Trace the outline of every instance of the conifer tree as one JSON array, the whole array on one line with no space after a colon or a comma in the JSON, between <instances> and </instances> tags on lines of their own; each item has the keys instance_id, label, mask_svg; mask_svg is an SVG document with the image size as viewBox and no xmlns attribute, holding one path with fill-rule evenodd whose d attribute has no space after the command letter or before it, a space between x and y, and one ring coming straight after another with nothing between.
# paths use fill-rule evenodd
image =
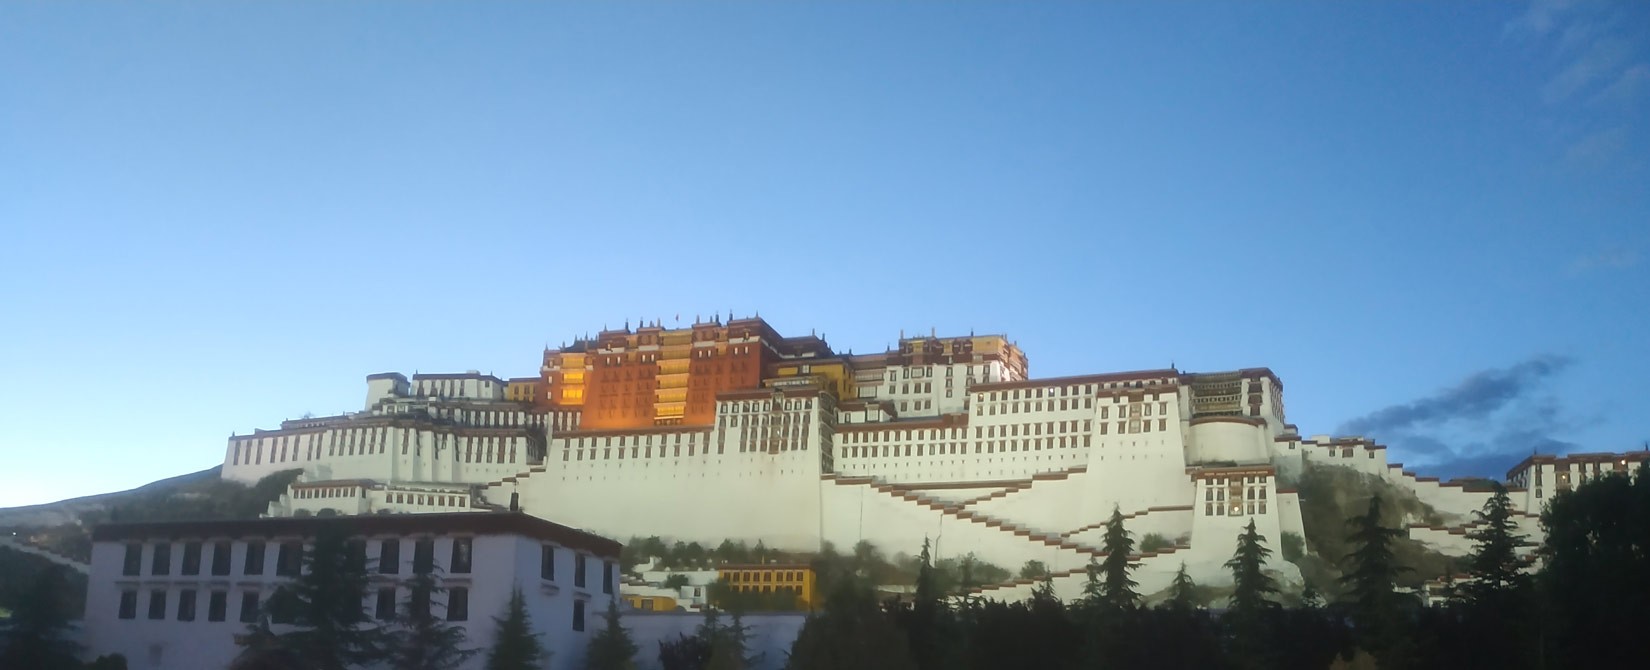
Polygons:
<instances>
[{"instance_id":1,"label":"conifer tree","mask_svg":"<svg viewBox=\"0 0 1650 670\"><path fill-rule=\"evenodd\" d=\"M70 616L59 595L69 587L65 567L53 564L35 578L13 612L7 626L0 628L0 668L27 668L45 670L71 669L80 667L77 657L80 646L69 639Z\"/></svg>"},{"instance_id":2,"label":"conifer tree","mask_svg":"<svg viewBox=\"0 0 1650 670\"><path fill-rule=\"evenodd\" d=\"M634 658L639 649L622 625L616 601L610 601L604 617L604 628L593 637L588 648L585 667L589 670L633 670L636 666Z\"/></svg>"},{"instance_id":3,"label":"conifer tree","mask_svg":"<svg viewBox=\"0 0 1650 670\"><path fill-rule=\"evenodd\" d=\"M1134 609L1141 598L1134 589L1139 584L1129 576L1138 566L1129 561L1134 548L1134 541L1124 526L1124 520L1119 508L1114 505L1114 510L1105 527L1102 550L1107 554L1100 564L1101 576L1099 592L1101 604L1115 610Z\"/></svg>"},{"instance_id":4,"label":"conifer tree","mask_svg":"<svg viewBox=\"0 0 1650 670\"><path fill-rule=\"evenodd\" d=\"M1237 547L1233 557L1224 565L1233 572L1234 589L1231 599L1230 612L1243 614L1256 613L1275 607L1277 603L1270 598L1278 592L1277 581L1264 572L1265 561L1274 553L1265 544L1265 539L1258 533L1255 522L1252 518L1238 538Z\"/></svg>"},{"instance_id":5,"label":"conifer tree","mask_svg":"<svg viewBox=\"0 0 1650 670\"><path fill-rule=\"evenodd\" d=\"M1382 499L1377 495L1371 497L1367 512L1349 520L1350 533L1346 541L1355 547L1345 558L1351 569L1339 580L1346 586L1359 643L1378 659L1383 667L1407 667L1407 640L1402 623L1405 615L1400 597L1395 591L1398 575L1408 569L1399 565L1394 552L1394 544L1403 534L1402 530L1382 526Z\"/></svg>"},{"instance_id":6,"label":"conifer tree","mask_svg":"<svg viewBox=\"0 0 1650 670\"><path fill-rule=\"evenodd\" d=\"M947 661L948 646L942 640L946 633L949 614L940 594L937 576L932 559L929 540L925 538L918 559L918 571L913 602L910 610L904 613L905 627L911 650L917 665L922 670L939 670L952 664Z\"/></svg>"},{"instance_id":7,"label":"conifer tree","mask_svg":"<svg viewBox=\"0 0 1650 670\"><path fill-rule=\"evenodd\" d=\"M364 554L355 553L342 530L328 526L318 532L308 550L303 553L301 573L272 597L268 607L275 622L290 622L295 630L277 635L279 645L290 650L310 666L319 670L338 670L373 663L382 657L387 640L386 632L370 620L362 606L368 583Z\"/></svg>"},{"instance_id":8,"label":"conifer tree","mask_svg":"<svg viewBox=\"0 0 1650 670\"><path fill-rule=\"evenodd\" d=\"M467 634L463 627L449 623L435 616L435 607L447 608L442 598L447 591L440 586L432 572L419 572L408 582L412 597L405 602L397 619L398 629L391 636L393 642L388 655L390 665L398 670L449 670L461 666L480 650L463 647Z\"/></svg>"},{"instance_id":9,"label":"conifer tree","mask_svg":"<svg viewBox=\"0 0 1650 670\"><path fill-rule=\"evenodd\" d=\"M822 613L809 618L793 644L786 670L914 670L916 666L906 640L878 608L869 587L859 580L845 579L836 584L826 600Z\"/></svg>"},{"instance_id":10,"label":"conifer tree","mask_svg":"<svg viewBox=\"0 0 1650 670\"><path fill-rule=\"evenodd\" d=\"M536 670L549 659L538 638L540 635L532 630L532 624L520 588L515 588L501 617L494 617L496 628L494 644L488 654L486 670Z\"/></svg>"},{"instance_id":11,"label":"conifer tree","mask_svg":"<svg viewBox=\"0 0 1650 670\"><path fill-rule=\"evenodd\" d=\"M1257 530L1255 522L1252 518L1239 536L1234 556L1224 565L1233 573L1234 589L1227 612L1222 620L1229 627L1232 637L1232 660L1241 668L1264 668L1273 666L1273 650L1267 645L1268 629L1277 603L1272 599L1278 591L1276 580L1264 572L1265 563L1272 553Z\"/></svg>"},{"instance_id":12,"label":"conifer tree","mask_svg":"<svg viewBox=\"0 0 1650 670\"><path fill-rule=\"evenodd\" d=\"M1169 596L1164 603L1164 608L1175 611L1187 612L1197 609L1198 601L1195 582L1188 575L1186 565L1182 562L1170 585Z\"/></svg>"},{"instance_id":13,"label":"conifer tree","mask_svg":"<svg viewBox=\"0 0 1650 670\"><path fill-rule=\"evenodd\" d=\"M1491 610L1518 605L1531 586L1532 578L1524 572L1516 551L1526 537L1517 533L1513 518L1513 507L1505 487L1495 482L1492 496L1475 515L1481 527L1468 535L1476 545L1468 560L1470 581L1459 588L1464 601L1470 605L1479 605Z\"/></svg>"}]
</instances>

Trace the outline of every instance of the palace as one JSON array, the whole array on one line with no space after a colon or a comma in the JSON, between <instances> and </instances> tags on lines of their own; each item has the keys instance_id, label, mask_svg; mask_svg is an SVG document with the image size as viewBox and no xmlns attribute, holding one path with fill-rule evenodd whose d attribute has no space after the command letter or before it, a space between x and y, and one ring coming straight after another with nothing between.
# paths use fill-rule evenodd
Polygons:
<instances>
[{"instance_id":1,"label":"palace","mask_svg":"<svg viewBox=\"0 0 1650 670\"><path fill-rule=\"evenodd\" d=\"M1060 595L1075 595L1112 510L1121 510L1137 540L1151 533L1163 540L1140 556L1136 578L1146 594L1162 588L1183 563L1201 584L1230 581L1224 569L1240 530L1252 520L1274 548L1285 534L1303 532L1295 483L1307 461L1359 469L1411 490L1449 523L1411 528L1411 534L1451 554L1465 551L1464 529L1489 492L1416 475L1387 460L1384 447L1364 438L1303 437L1285 418L1282 381L1266 367L1200 374L1168 369L1037 379L1029 376L1026 355L1005 335L902 336L896 349L868 355L838 354L819 336L783 337L761 318L713 319L680 329L651 325L607 331L543 353L539 376L506 380L474 371L458 374L371 374L362 412L286 421L279 428L230 437L223 476L249 482L276 471L302 468L303 474L269 510L269 516L464 511L518 507L611 537L658 535L710 543L733 538L799 551L869 541L894 551L931 538L940 557L967 554L1010 568L1035 558L1050 567ZM1298 571L1277 553L1271 566L1286 580L1299 580ZM1530 490L1515 475L1517 501L1534 511ZM1002 585L993 594L1013 598L1025 585Z\"/></svg>"}]
</instances>

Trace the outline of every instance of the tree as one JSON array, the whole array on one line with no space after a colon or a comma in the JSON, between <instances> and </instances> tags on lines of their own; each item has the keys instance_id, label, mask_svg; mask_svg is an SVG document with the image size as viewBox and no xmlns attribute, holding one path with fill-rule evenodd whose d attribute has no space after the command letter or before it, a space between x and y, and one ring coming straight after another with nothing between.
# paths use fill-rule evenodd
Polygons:
<instances>
[{"instance_id":1,"label":"tree","mask_svg":"<svg viewBox=\"0 0 1650 670\"><path fill-rule=\"evenodd\" d=\"M1134 590L1138 583L1129 576L1137 566L1129 561L1134 549L1134 542L1124 525L1124 519L1118 507L1114 506L1113 514L1106 524L1102 548L1106 555L1100 565L1101 578L1099 591L1101 604L1115 610L1127 610L1135 608L1141 597Z\"/></svg>"},{"instance_id":2,"label":"tree","mask_svg":"<svg viewBox=\"0 0 1650 670\"><path fill-rule=\"evenodd\" d=\"M446 591L439 585L432 572L416 573L409 583L411 597L404 604L397 620L398 628L390 637L393 641L387 657L390 665L398 670L449 670L461 666L480 650L461 647L466 640L466 632L463 627L450 624L434 616L434 608L440 605L444 611L447 604L440 599Z\"/></svg>"},{"instance_id":3,"label":"tree","mask_svg":"<svg viewBox=\"0 0 1650 670\"><path fill-rule=\"evenodd\" d=\"M548 654L539 642L539 634L534 632L521 590L517 587L512 593L502 616L493 618L496 625L495 642L487 657L486 670L535 670L548 660Z\"/></svg>"},{"instance_id":4,"label":"tree","mask_svg":"<svg viewBox=\"0 0 1650 670\"><path fill-rule=\"evenodd\" d=\"M709 643L697 635L679 635L676 640L660 640L658 659L663 670L703 670L709 662L711 651Z\"/></svg>"},{"instance_id":5,"label":"tree","mask_svg":"<svg viewBox=\"0 0 1650 670\"><path fill-rule=\"evenodd\" d=\"M908 643L918 668L929 670L946 667L944 656L945 652L940 639L941 620L945 607L940 597L936 572L933 565L929 540L925 537L919 556L918 572L911 609L901 612Z\"/></svg>"},{"instance_id":6,"label":"tree","mask_svg":"<svg viewBox=\"0 0 1650 670\"><path fill-rule=\"evenodd\" d=\"M39 573L18 603L7 626L0 629L0 668L26 668L44 670L72 669L81 667L77 658L80 646L67 638L71 626L69 612L57 595L68 588L67 568L54 564Z\"/></svg>"},{"instance_id":7,"label":"tree","mask_svg":"<svg viewBox=\"0 0 1650 670\"><path fill-rule=\"evenodd\" d=\"M368 618L362 607L368 583L363 545L352 547L343 531L329 525L318 532L302 559L303 570L270 599L268 612L275 622L289 622L295 629L277 636L279 645L294 652L307 664L319 670L338 670L372 663L382 658L386 640L385 632Z\"/></svg>"},{"instance_id":8,"label":"tree","mask_svg":"<svg viewBox=\"0 0 1650 670\"><path fill-rule=\"evenodd\" d=\"M1170 586L1170 595L1163 605L1164 608L1177 611L1188 612L1198 608L1198 599L1195 582L1188 575L1186 565L1182 562Z\"/></svg>"},{"instance_id":9,"label":"tree","mask_svg":"<svg viewBox=\"0 0 1650 670\"><path fill-rule=\"evenodd\" d=\"M748 643L749 628L742 623L741 615L737 610L733 613L731 623L721 624L715 607L706 606L705 611L705 618L696 634L708 643L709 655L705 665L705 670L745 670L755 660L746 656Z\"/></svg>"},{"instance_id":10,"label":"tree","mask_svg":"<svg viewBox=\"0 0 1650 670\"><path fill-rule=\"evenodd\" d=\"M622 626L616 601L610 601L604 617L605 626L591 640L588 647L585 667L589 670L633 670L635 666L634 658L639 649L630 637L628 631Z\"/></svg>"},{"instance_id":11,"label":"tree","mask_svg":"<svg viewBox=\"0 0 1650 670\"><path fill-rule=\"evenodd\" d=\"M1493 495L1475 515L1481 527L1468 535L1476 545L1468 559L1470 580L1459 588L1465 602L1493 609L1519 605L1531 587L1532 579L1523 569L1523 565L1516 553L1518 547L1527 538L1516 532L1512 504L1505 487L1498 482L1493 485Z\"/></svg>"},{"instance_id":12,"label":"tree","mask_svg":"<svg viewBox=\"0 0 1650 670\"><path fill-rule=\"evenodd\" d=\"M877 607L869 586L860 580L845 579L837 582L825 602L822 613L807 620L793 644L787 666L787 670L915 670L916 666L906 639Z\"/></svg>"},{"instance_id":13,"label":"tree","mask_svg":"<svg viewBox=\"0 0 1650 670\"><path fill-rule=\"evenodd\" d=\"M1264 572L1264 565L1272 553L1257 530L1255 522L1252 518L1239 536L1234 556L1224 565L1233 573L1234 588L1227 613L1223 618L1231 631L1233 660L1241 667L1265 668L1273 666L1273 651L1267 643L1269 625L1273 611L1278 605L1273 599L1278 590L1276 580Z\"/></svg>"},{"instance_id":14,"label":"tree","mask_svg":"<svg viewBox=\"0 0 1650 670\"><path fill-rule=\"evenodd\" d=\"M1019 570L1018 577L1024 579L1040 580L1050 573L1045 563L1039 560L1032 559L1025 562Z\"/></svg>"},{"instance_id":15,"label":"tree","mask_svg":"<svg viewBox=\"0 0 1650 670\"><path fill-rule=\"evenodd\" d=\"M1398 575L1408 569L1397 563L1393 547L1404 531L1382 525L1383 504L1379 494L1371 497L1366 514L1349 519L1350 532L1346 541L1355 548L1344 558L1350 569L1340 580L1347 590L1359 643L1379 660L1383 667L1408 667L1407 650L1408 636L1403 629L1404 607L1396 588Z\"/></svg>"},{"instance_id":16,"label":"tree","mask_svg":"<svg viewBox=\"0 0 1650 670\"><path fill-rule=\"evenodd\" d=\"M1544 563L1537 579L1542 605L1544 647L1540 653L1544 667L1636 667L1643 664L1641 647L1632 643L1650 624L1650 570L1646 570L1646 556L1650 556L1650 459L1640 463L1635 476L1613 475L1598 477L1553 497L1540 517L1547 534L1540 550Z\"/></svg>"},{"instance_id":17,"label":"tree","mask_svg":"<svg viewBox=\"0 0 1650 670\"><path fill-rule=\"evenodd\" d=\"M663 583L663 588L670 589L679 589L689 585L689 580L685 574L675 573L667 575Z\"/></svg>"}]
</instances>

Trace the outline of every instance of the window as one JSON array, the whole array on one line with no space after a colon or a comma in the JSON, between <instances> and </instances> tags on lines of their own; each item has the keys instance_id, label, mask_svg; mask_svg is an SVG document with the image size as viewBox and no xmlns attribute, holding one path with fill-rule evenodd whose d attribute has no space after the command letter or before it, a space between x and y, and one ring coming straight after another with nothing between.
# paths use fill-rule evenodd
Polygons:
<instances>
[{"instance_id":1,"label":"window","mask_svg":"<svg viewBox=\"0 0 1650 670\"><path fill-rule=\"evenodd\" d=\"M381 541L379 564L379 574L399 574L399 550L400 544L399 539L386 539Z\"/></svg>"},{"instance_id":2,"label":"window","mask_svg":"<svg viewBox=\"0 0 1650 670\"><path fill-rule=\"evenodd\" d=\"M281 576L297 576L301 573L302 553L302 542L284 542L279 545L277 558L276 575Z\"/></svg>"},{"instance_id":3,"label":"window","mask_svg":"<svg viewBox=\"0 0 1650 670\"><path fill-rule=\"evenodd\" d=\"M433 571L434 553L434 538L422 538L415 540L413 563L413 574L427 574Z\"/></svg>"},{"instance_id":4,"label":"window","mask_svg":"<svg viewBox=\"0 0 1650 670\"><path fill-rule=\"evenodd\" d=\"M409 607L413 616L423 618L429 618L431 614L432 591L428 588L415 587L411 589L410 596Z\"/></svg>"},{"instance_id":5,"label":"window","mask_svg":"<svg viewBox=\"0 0 1650 670\"><path fill-rule=\"evenodd\" d=\"M614 564L610 561L603 561L603 579L602 590L604 594L613 594L614 575Z\"/></svg>"},{"instance_id":6,"label":"window","mask_svg":"<svg viewBox=\"0 0 1650 670\"><path fill-rule=\"evenodd\" d=\"M181 569L180 570L180 575L198 575L200 571L202 543L198 542L187 542L184 546L184 550Z\"/></svg>"},{"instance_id":7,"label":"window","mask_svg":"<svg viewBox=\"0 0 1650 670\"><path fill-rule=\"evenodd\" d=\"M259 592L244 592L240 608L239 621L243 623L253 623L257 621L260 608Z\"/></svg>"},{"instance_id":8,"label":"window","mask_svg":"<svg viewBox=\"0 0 1650 670\"><path fill-rule=\"evenodd\" d=\"M217 576L227 576L230 572L230 566L232 546L230 542L224 541L214 543L211 570L211 574Z\"/></svg>"},{"instance_id":9,"label":"window","mask_svg":"<svg viewBox=\"0 0 1650 670\"><path fill-rule=\"evenodd\" d=\"M121 594L119 605L118 614L118 619L135 619L138 599L138 592L134 590L123 590Z\"/></svg>"},{"instance_id":10,"label":"window","mask_svg":"<svg viewBox=\"0 0 1650 670\"><path fill-rule=\"evenodd\" d=\"M585 601L576 599L573 603L573 614L572 627L574 631L585 631Z\"/></svg>"},{"instance_id":11,"label":"window","mask_svg":"<svg viewBox=\"0 0 1650 670\"><path fill-rule=\"evenodd\" d=\"M295 614L294 599L292 592L284 586L276 588L271 597L269 607L271 616L269 622L277 624L289 624L293 622Z\"/></svg>"},{"instance_id":12,"label":"window","mask_svg":"<svg viewBox=\"0 0 1650 670\"><path fill-rule=\"evenodd\" d=\"M574 555L574 587L586 587L586 574L584 557L576 553Z\"/></svg>"},{"instance_id":13,"label":"window","mask_svg":"<svg viewBox=\"0 0 1650 670\"><path fill-rule=\"evenodd\" d=\"M177 617L177 621L193 621L196 616L197 592L191 588L180 591L180 597L178 602Z\"/></svg>"},{"instance_id":14,"label":"window","mask_svg":"<svg viewBox=\"0 0 1650 670\"><path fill-rule=\"evenodd\" d=\"M227 591L212 591L209 595L209 599L207 620L211 622L220 622L225 621L227 606Z\"/></svg>"},{"instance_id":15,"label":"window","mask_svg":"<svg viewBox=\"0 0 1650 670\"><path fill-rule=\"evenodd\" d=\"M140 574L141 568L142 544L126 544L122 574L125 576L136 576Z\"/></svg>"},{"instance_id":16,"label":"window","mask_svg":"<svg viewBox=\"0 0 1650 670\"><path fill-rule=\"evenodd\" d=\"M393 618L395 612L396 602L396 590L393 586L378 589L376 596L374 615L377 620L382 621L386 621Z\"/></svg>"},{"instance_id":17,"label":"window","mask_svg":"<svg viewBox=\"0 0 1650 670\"><path fill-rule=\"evenodd\" d=\"M541 545L541 579L551 581L555 581L555 548L550 545Z\"/></svg>"},{"instance_id":18,"label":"window","mask_svg":"<svg viewBox=\"0 0 1650 670\"><path fill-rule=\"evenodd\" d=\"M159 620L164 619L166 610L166 590L157 589L151 591L148 610L148 618L152 620Z\"/></svg>"},{"instance_id":19,"label":"window","mask_svg":"<svg viewBox=\"0 0 1650 670\"><path fill-rule=\"evenodd\" d=\"M455 622L468 621L468 587L451 587L448 592L447 613L447 620Z\"/></svg>"},{"instance_id":20,"label":"window","mask_svg":"<svg viewBox=\"0 0 1650 670\"><path fill-rule=\"evenodd\" d=\"M170 551L171 547L170 543L163 542L155 544L151 561L151 575L170 575Z\"/></svg>"},{"instance_id":21,"label":"window","mask_svg":"<svg viewBox=\"0 0 1650 670\"><path fill-rule=\"evenodd\" d=\"M462 574L471 572L471 564L472 538L455 538L453 542L451 557L449 565L449 572Z\"/></svg>"},{"instance_id":22,"label":"window","mask_svg":"<svg viewBox=\"0 0 1650 670\"><path fill-rule=\"evenodd\" d=\"M260 575L264 574L265 550L265 544L261 541L252 541L247 543L247 548L243 568L243 575Z\"/></svg>"}]
</instances>

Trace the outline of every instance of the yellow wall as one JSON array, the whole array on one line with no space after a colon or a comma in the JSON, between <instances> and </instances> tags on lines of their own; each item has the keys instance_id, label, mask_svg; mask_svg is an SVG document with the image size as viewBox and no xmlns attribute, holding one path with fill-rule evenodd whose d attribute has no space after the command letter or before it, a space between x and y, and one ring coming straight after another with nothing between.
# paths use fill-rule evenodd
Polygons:
<instances>
[{"instance_id":1,"label":"yellow wall","mask_svg":"<svg viewBox=\"0 0 1650 670\"><path fill-rule=\"evenodd\" d=\"M783 588L795 589L799 595L798 606L804 610L813 610L816 599L816 585L814 571L806 566L784 565L774 566L742 566L731 568L720 568L718 577L725 580L738 591L776 591Z\"/></svg>"},{"instance_id":2,"label":"yellow wall","mask_svg":"<svg viewBox=\"0 0 1650 670\"><path fill-rule=\"evenodd\" d=\"M624 595L623 599L633 609L641 611L673 611L678 607L675 599L663 596Z\"/></svg>"}]
</instances>

